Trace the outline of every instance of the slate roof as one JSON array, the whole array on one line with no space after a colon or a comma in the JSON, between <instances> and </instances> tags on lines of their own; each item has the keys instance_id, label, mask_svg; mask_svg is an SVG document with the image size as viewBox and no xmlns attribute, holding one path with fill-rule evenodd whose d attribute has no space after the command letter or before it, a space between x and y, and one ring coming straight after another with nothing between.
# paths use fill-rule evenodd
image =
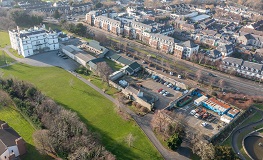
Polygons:
<instances>
[{"instance_id":1,"label":"slate roof","mask_svg":"<svg viewBox=\"0 0 263 160\"><path fill-rule=\"evenodd\" d=\"M221 52L215 49L211 51L210 52L210 56L214 58L216 58L220 57L221 53Z\"/></svg>"},{"instance_id":2,"label":"slate roof","mask_svg":"<svg viewBox=\"0 0 263 160\"><path fill-rule=\"evenodd\" d=\"M161 41L161 39L164 40L165 40L172 43L177 43L179 42L174 39L174 38L161 34L157 33L155 34L151 34L151 36L157 38L158 40L158 37Z\"/></svg>"},{"instance_id":3,"label":"slate roof","mask_svg":"<svg viewBox=\"0 0 263 160\"><path fill-rule=\"evenodd\" d=\"M260 71L263 70L263 64L256 63L247 61L246 61L245 60L242 66L250 68L256 69Z\"/></svg>"},{"instance_id":4,"label":"slate roof","mask_svg":"<svg viewBox=\"0 0 263 160\"><path fill-rule=\"evenodd\" d=\"M0 155L1 155L7 150L7 146L3 143L1 139L0 140Z\"/></svg>"},{"instance_id":5,"label":"slate roof","mask_svg":"<svg viewBox=\"0 0 263 160\"><path fill-rule=\"evenodd\" d=\"M133 62L121 56L116 60L122 64L127 65L128 65L132 63Z\"/></svg>"},{"instance_id":6,"label":"slate roof","mask_svg":"<svg viewBox=\"0 0 263 160\"><path fill-rule=\"evenodd\" d=\"M87 41L87 45L92 47L98 50L100 50L104 52L107 52L108 50L108 49L100 45L101 44L97 41L93 40L88 42Z\"/></svg>"},{"instance_id":7,"label":"slate roof","mask_svg":"<svg viewBox=\"0 0 263 160\"><path fill-rule=\"evenodd\" d=\"M223 52L227 53L231 50L233 50L233 46L231 45L221 45L223 46L218 46L217 49L218 50L221 52Z\"/></svg>"},{"instance_id":8,"label":"slate roof","mask_svg":"<svg viewBox=\"0 0 263 160\"><path fill-rule=\"evenodd\" d=\"M230 57L225 57L223 60L223 61L236 64L241 65L242 65L243 61L244 60L236 58Z\"/></svg>"},{"instance_id":9,"label":"slate roof","mask_svg":"<svg viewBox=\"0 0 263 160\"><path fill-rule=\"evenodd\" d=\"M8 129L0 129L0 139L7 147L16 145L15 141L16 139L21 137L15 130L11 128L6 128Z\"/></svg>"},{"instance_id":10,"label":"slate roof","mask_svg":"<svg viewBox=\"0 0 263 160\"><path fill-rule=\"evenodd\" d=\"M189 40L184 42L183 41L182 45L189 48L193 48L199 46L192 41Z\"/></svg>"},{"instance_id":11,"label":"slate roof","mask_svg":"<svg viewBox=\"0 0 263 160\"><path fill-rule=\"evenodd\" d=\"M141 65L139 63L135 62L132 63L128 66L133 70L135 70L141 67Z\"/></svg>"},{"instance_id":12,"label":"slate roof","mask_svg":"<svg viewBox=\"0 0 263 160\"><path fill-rule=\"evenodd\" d=\"M90 60L88 63L89 66L95 70L97 70L97 63L102 62L104 62L104 59L102 58L98 58L96 59Z\"/></svg>"}]
</instances>

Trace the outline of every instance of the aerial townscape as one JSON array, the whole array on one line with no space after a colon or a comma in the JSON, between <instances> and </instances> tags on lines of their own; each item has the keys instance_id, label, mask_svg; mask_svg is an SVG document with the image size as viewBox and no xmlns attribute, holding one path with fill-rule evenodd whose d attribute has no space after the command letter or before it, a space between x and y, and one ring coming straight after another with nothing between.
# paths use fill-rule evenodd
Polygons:
<instances>
[{"instance_id":1,"label":"aerial townscape","mask_svg":"<svg viewBox=\"0 0 263 160\"><path fill-rule=\"evenodd\" d=\"M53 159L78 160L225 160L262 160L263 154L263 0L62 0L0 0L0 160L49 160Z\"/></svg>"}]
</instances>

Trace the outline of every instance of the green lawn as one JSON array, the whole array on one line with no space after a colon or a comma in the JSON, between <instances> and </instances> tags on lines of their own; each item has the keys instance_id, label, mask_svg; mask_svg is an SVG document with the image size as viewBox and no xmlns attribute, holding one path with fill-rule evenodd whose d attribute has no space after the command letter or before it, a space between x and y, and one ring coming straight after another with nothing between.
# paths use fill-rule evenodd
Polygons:
<instances>
[{"instance_id":1,"label":"green lawn","mask_svg":"<svg viewBox=\"0 0 263 160\"><path fill-rule=\"evenodd\" d=\"M261 110L263 110L263 104L254 104L255 107Z\"/></svg>"},{"instance_id":2,"label":"green lawn","mask_svg":"<svg viewBox=\"0 0 263 160\"><path fill-rule=\"evenodd\" d=\"M21 55L19 55L17 51L11 48L8 49L9 51L10 52L15 56L18 58L25 58Z\"/></svg>"},{"instance_id":3,"label":"green lawn","mask_svg":"<svg viewBox=\"0 0 263 160\"><path fill-rule=\"evenodd\" d=\"M13 59L7 54L3 51L0 50L0 66L14 62L16 60Z\"/></svg>"},{"instance_id":4,"label":"green lawn","mask_svg":"<svg viewBox=\"0 0 263 160\"><path fill-rule=\"evenodd\" d=\"M33 67L22 64L17 64L1 69L5 73L4 76L13 76L18 79L30 82L37 86L41 91L63 106L76 112L87 125L89 129L99 133L103 144L110 151L119 159L163 159L138 126L132 121L125 121L118 115L114 109L114 105L108 100L104 98L104 97L69 73L59 68L53 67L47 68ZM132 148L130 148L124 141L125 137L130 133L134 134L135 140ZM68 84L72 78L74 82L72 87Z\"/></svg>"},{"instance_id":5,"label":"green lawn","mask_svg":"<svg viewBox=\"0 0 263 160\"><path fill-rule=\"evenodd\" d=\"M105 62L111 67L113 71L117 71L122 68L123 68L123 66L117 63L106 58L104 58Z\"/></svg>"},{"instance_id":6,"label":"green lawn","mask_svg":"<svg viewBox=\"0 0 263 160\"><path fill-rule=\"evenodd\" d=\"M25 120L23 116L17 111L9 107L1 107L0 105L0 120L2 120L8 123L15 131L19 133L19 134L27 143L27 149L28 153L21 158L24 160L30 160L35 159L42 160L51 159L48 157L40 155L38 151L35 149L33 140L32 136L35 130L30 124L29 122Z\"/></svg>"},{"instance_id":7,"label":"green lawn","mask_svg":"<svg viewBox=\"0 0 263 160\"><path fill-rule=\"evenodd\" d=\"M8 32L0 31L0 38L1 36L0 41L0 48L4 48L5 46L10 45L10 41Z\"/></svg>"}]
</instances>

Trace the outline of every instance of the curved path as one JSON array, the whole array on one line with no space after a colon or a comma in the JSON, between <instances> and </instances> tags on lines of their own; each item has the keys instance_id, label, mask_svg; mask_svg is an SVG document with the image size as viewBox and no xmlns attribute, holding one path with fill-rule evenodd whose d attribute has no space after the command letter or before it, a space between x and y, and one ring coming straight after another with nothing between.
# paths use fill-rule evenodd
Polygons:
<instances>
[{"instance_id":1,"label":"curved path","mask_svg":"<svg viewBox=\"0 0 263 160\"><path fill-rule=\"evenodd\" d=\"M233 132L231 138L232 136L231 144L234 151L242 160L246 160L246 159L241 153L239 149L237 144L238 142L238 138L241 133L246 131L247 130L252 129L257 126L263 124L263 111L256 109L254 109L258 111L256 112L260 112L262 116L261 120L257 121L258 122L253 122L245 126L236 128Z\"/></svg>"},{"instance_id":2,"label":"curved path","mask_svg":"<svg viewBox=\"0 0 263 160\"><path fill-rule=\"evenodd\" d=\"M77 65L72 59L65 60L57 56L56 53L48 53L37 55L32 56L28 58L20 58L16 57L7 49L11 48L8 46L3 49L10 57L14 59L18 62L24 63L32 66L47 67L55 66L59 66L66 70L73 75L98 92L105 97L118 106L119 106L118 102L112 97L106 94L99 88L90 82L73 71ZM123 107L123 108L135 121L138 124L145 134L153 144L163 157L164 159L169 160L191 160L187 157L191 156L187 150L183 149L179 149L178 152L172 152L163 147L159 140L157 139L150 126L151 121L152 117L152 114L148 114L145 116L141 117L137 115L128 108L127 107ZM185 145L187 144L182 144Z\"/></svg>"}]
</instances>

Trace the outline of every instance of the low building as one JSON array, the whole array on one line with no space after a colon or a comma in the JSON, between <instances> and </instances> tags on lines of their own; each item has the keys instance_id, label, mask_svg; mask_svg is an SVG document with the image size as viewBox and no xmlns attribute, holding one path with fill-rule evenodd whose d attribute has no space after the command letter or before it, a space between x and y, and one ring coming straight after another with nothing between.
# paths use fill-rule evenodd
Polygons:
<instances>
[{"instance_id":1,"label":"low building","mask_svg":"<svg viewBox=\"0 0 263 160\"><path fill-rule=\"evenodd\" d=\"M209 58L213 61L216 61L222 59L222 53L219 51L215 49L213 50L211 50L209 54Z\"/></svg>"},{"instance_id":2,"label":"low building","mask_svg":"<svg viewBox=\"0 0 263 160\"><path fill-rule=\"evenodd\" d=\"M210 16L205 14L201 14L203 15L199 15L191 18L191 21L196 22L200 22L205 20L209 18L210 18Z\"/></svg>"},{"instance_id":3,"label":"low building","mask_svg":"<svg viewBox=\"0 0 263 160\"><path fill-rule=\"evenodd\" d=\"M87 67L87 63L91 60L96 59L96 58L80 49L75 46L71 45L66 45L68 46L63 46L62 48L62 52L72 59L74 60L85 67Z\"/></svg>"},{"instance_id":4,"label":"low building","mask_svg":"<svg viewBox=\"0 0 263 160\"><path fill-rule=\"evenodd\" d=\"M98 55L98 57L102 58L102 57L106 56L105 55L109 50L103 46L101 46L99 42L94 40L87 42L84 44L83 43L83 47L84 47L89 51Z\"/></svg>"},{"instance_id":5,"label":"low building","mask_svg":"<svg viewBox=\"0 0 263 160\"><path fill-rule=\"evenodd\" d=\"M212 97L205 101L203 101L203 106L219 114L220 115L224 115L222 114L228 113L226 112L232 108L227 104L216 99Z\"/></svg>"},{"instance_id":6,"label":"low building","mask_svg":"<svg viewBox=\"0 0 263 160\"><path fill-rule=\"evenodd\" d=\"M202 22L200 25L203 29L206 29L212 25L216 22L214 18L210 19L208 19Z\"/></svg>"},{"instance_id":7,"label":"low building","mask_svg":"<svg viewBox=\"0 0 263 160\"><path fill-rule=\"evenodd\" d=\"M136 62L134 62L130 64L125 66L126 67L121 68L121 72L122 71L126 74L128 75L132 75L137 72L141 69L141 65Z\"/></svg>"},{"instance_id":8,"label":"low building","mask_svg":"<svg viewBox=\"0 0 263 160\"><path fill-rule=\"evenodd\" d=\"M203 95L203 96L200 97L194 101L194 103L196 106L200 106L202 103L202 102L207 100L209 98L207 97Z\"/></svg>"},{"instance_id":9,"label":"low building","mask_svg":"<svg viewBox=\"0 0 263 160\"><path fill-rule=\"evenodd\" d=\"M95 71L96 72L98 68L97 64L101 62L104 62L104 59L102 58L96 58L98 59L93 59L89 61L88 62L87 64L89 68L91 71Z\"/></svg>"},{"instance_id":10,"label":"low building","mask_svg":"<svg viewBox=\"0 0 263 160\"><path fill-rule=\"evenodd\" d=\"M258 21L250 24L250 25L244 27L256 30L259 30L263 25L263 20L260 20Z\"/></svg>"},{"instance_id":11,"label":"low building","mask_svg":"<svg viewBox=\"0 0 263 160\"><path fill-rule=\"evenodd\" d=\"M0 121L0 159L3 160L12 160L16 159L20 156L25 154L27 152L26 147L26 143L20 135L4 121Z\"/></svg>"},{"instance_id":12,"label":"low building","mask_svg":"<svg viewBox=\"0 0 263 160\"><path fill-rule=\"evenodd\" d=\"M56 33L51 30L49 30L49 31L45 29L45 25L40 26L35 26L32 28L21 30L17 26L17 30L9 30L9 34L11 45L12 48L18 51L18 54L22 55L24 57L33 56L31 55L37 54L42 52L58 50L59 48L58 37L57 33Z\"/></svg>"},{"instance_id":13,"label":"low building","mask_svg":"<svg viewBox=\"0 0 263 160\"><path fill-rule=\"evenodd\" d=\"M227 115L231 117L232 118L236 117L240 112L240 110L233 108L227 112Z\"/></svg>"},{"instance_id":14,"label":"low building","mask_svg":"<svg viewBox=\"0 0 263 160\"><path fill-rule=\"evenodd\" d=\"M263 64L256 63L252 62L244 61L242 65L241 66L241 73L245 74L249 76L256 76L263 75Z\"/></svg>"},{"instance_id":15,"label":"low building","mask_svg":"<svg viewBox=\"0 0 263 160\"><path fill-rule=\"evenodd\" d=\"M233 120L233 118L228 116L229 115L225 115L225 114L221 116L220 119L222 121L228 124Z\"/></svg>"}]
</instances>

